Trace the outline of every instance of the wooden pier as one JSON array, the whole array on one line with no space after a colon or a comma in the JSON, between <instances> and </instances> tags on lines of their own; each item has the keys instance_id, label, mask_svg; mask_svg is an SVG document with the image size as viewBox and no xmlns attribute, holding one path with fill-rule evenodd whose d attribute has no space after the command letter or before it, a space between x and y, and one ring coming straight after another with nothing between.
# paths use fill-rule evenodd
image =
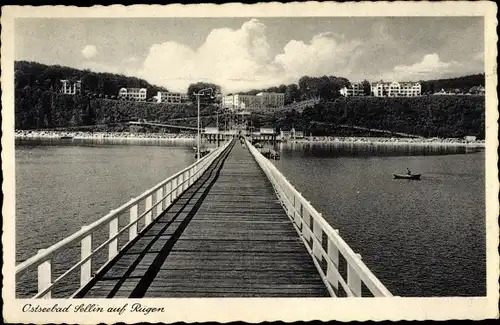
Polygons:
<instances>
[{"instance_id":1,"label":"wooden pier","mask_svg":"<svg viewBox=\"0 0 500 325\"><path fill-rule=\"evenodd\" d=\"M314 265L312 258L302 243L276 196L270 183L247 149L236 143L212 167L140 236L85 287L76 297L128 297L132 298L151 297L211 297L256 296L260 297L273 296L318 297L330 296Z\"/></svg>"},{"instance_id":2,"label":"wooden pier","mask_svg":"<svg viewBox=\"0 0 500 325\"><path fill-rule=\"evenodd\" d=\"M55 287L71 273L80 272L80 285L71 298L209 297L330 297L392 296L389 292L338 234L312 206L261 153L247 141L239 142L232 139L192 165L165 180L78 232L21 263L16 268L16 277L32 270L38 270L38 292L34 298L50 298ZM52 264L53 256L76 245L81 245L81 259L56 279L53 279ZM94 275L91 266L93 257L107 247L108 259ZM104 227L109 227L109 236L104 242L96 243L95 233ZM125 214L129 216L129 223L123 227L117 220ZM129 241L119 247L118 237L128 234ZM140 220L145 226L138 230Z\"/></svg>"}]
</instances>

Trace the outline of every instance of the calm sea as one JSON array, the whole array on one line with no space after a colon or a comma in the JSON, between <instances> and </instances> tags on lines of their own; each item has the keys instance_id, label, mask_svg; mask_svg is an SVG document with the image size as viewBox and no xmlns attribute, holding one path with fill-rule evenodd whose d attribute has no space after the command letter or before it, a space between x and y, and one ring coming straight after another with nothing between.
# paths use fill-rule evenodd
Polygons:
<instances>
[{"instance_id":1,"label":"calm sea","mask_svg":"<svg viewBox=\"0 0 500 325\"><path fill-rule=\"evenodd\" d=\"M282 159L275 164L327 219L353 249L362 255L364 261L393 294L403 296L485 296L485 249L484 152L466 152L464 148L397 147L360 145L293 145L282 145ZM36 254L38 249L47 247L66 237L193 162L192 143L171 145L75 144L20 142L16 144L16 263ZM406 166L416 173L423 173L421 181L392 180L392 173L405 171ZM28 288L20 284L17 289L20 295L34 292L35 288Z\"/></svg>"},{"instance_id":2,"label":"calm sea","mask_svg":"<svg viewBox=\"0 0 500 325\"><path fill-rule=\"evenodd\" d=\"M477 151L461 147L432 147L373 145L308 145L291 144L282 146L281 160L275 162L276 166L313 205L341 235L354 251L361 254L364 262L394 295L407 296L482 296L486 294L485 197L484 151ZM422 173L421 181L393 180L393 173L404 173L407 167L414 173Z\"/></svg>"}]
</instances>

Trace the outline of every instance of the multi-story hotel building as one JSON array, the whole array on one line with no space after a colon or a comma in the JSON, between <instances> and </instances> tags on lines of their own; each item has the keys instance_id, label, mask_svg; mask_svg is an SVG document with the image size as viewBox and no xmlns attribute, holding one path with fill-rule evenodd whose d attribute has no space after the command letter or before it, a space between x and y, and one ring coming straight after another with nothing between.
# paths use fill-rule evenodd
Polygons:
<instances>
[{"instance_id":1,"label":"multi-story hotel building","mask_svg":"<svg viewBox=\"0 0 500 325\"><path fill-rule=\"evenodd\" d=\"M237 94L235 95L234 95L236 104L237 103L239 103L239 108L243 108L247 109L258 108L262 106L262 98L261 98L257 96L249 95Z\"/></svg>"},{"instance_id":2,"label":"multi-story hotel building","mask_svg":"<svg viewBox=\"0 0 500 325\"><path fill-rule=\"evenodd\" d=\"M248 109L264 107L282 107L284 104L284 93L271 93L261 92L256 95L252 95L238 94L228 95L224 96L222 102L224 107L232 109Z\"/></svg>"},{"instance_id":3,"label":"multi-story hotel building","mask_svg":"<svg viewBox=\"0 0 500 325\"><path fill-rule=\"evenodd\" d=\"M255 96L261 98L261 105L265 107L276 107L274 108L283 107L284 105L284 93L279 93L261 92Z\"/></svg>"},{"instance_id":4,"label":"multi-story hotel building","mask_svg":"<svg viewBox=\"0 0 500 325\"><path fill-rule=\"evenodd\" d=\"M74 95L78 93L81 93L81 81L72 82L68 80L60 80L62 84L61 90L61 93L70 95Z\"/></svg>"},{"instance_id":5,"label":"multi-story hotel building","mask_svg":"<svg viewBox=\"0 0 500 325\"><path fill-rule=\"evenodd\" d=\"M223 97L223 107L231 109L247 109L259 107L261 106L261 98L252 95L236 94L228 95Z\"/></svg>"},{"instance_id":6,"label":"multi-story hotel building","mask_svg":"<svg viewBox=\"0 0 500 325\"><path fill-rule=\"evenodd\" d=\"M160 90L157 94L156 98L158 103L174 103L178 104L183 103L187 103L189 99L187 94L182 93L168 92L160 92Z\"/></svg>"},{"instance_id":7,"label":"multi-story hotel building","mask_svg":"<svg viewBox=\"0 0 500 325\"><path fill-rule=\"evenodd\" d=\"M356 82L357 83L352 83L350 87L342 87L344 88L340 89L340 93L342 96L349 97L356 96L360 96L364 95L364 91L362 83Z\"/></svg>"},{"instance_id":8,"label":"multi-story hotel building","mask_svg":"<svg viewBox=\"0 0 500 325\"><path fill-rule=\"evenodd\" d=\"M379 82L371 84L371 91L374 97L413 97L421 95L421 84L417 82L416 83L410 82L399 82L395 81L391 82L385 82L381 81Z\"/></svg>"},{"instance_id":9,"label":"multi-story hotel building","mask_svg":"<svg viewBox=\"0 0 500 325\"><path fill-rule=\"evenodd\" d=\"M234 95L232 94L228 95L227 95L222 98L222 106L225 108L235 109L236 107L234 100Z\"/></svg>"},{"instance_id":10,"label":"multi-story hotel building","mask_svg":"<svg viewBox=\"0 0 500 325\"><path fill-rule=\"evenodd\" d=\"M147 92L146 88L121 88L119 91L119 98L133 99L134 100L142 101L146 100Z\"/></svg>"}]
</instances>

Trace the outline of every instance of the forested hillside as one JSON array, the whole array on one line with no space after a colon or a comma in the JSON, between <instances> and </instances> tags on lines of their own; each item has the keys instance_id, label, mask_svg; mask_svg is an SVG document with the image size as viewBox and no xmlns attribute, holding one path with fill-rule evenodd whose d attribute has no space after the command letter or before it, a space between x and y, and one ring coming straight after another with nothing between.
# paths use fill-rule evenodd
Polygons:
<instances>
[{"instance_id":1,"label":"forested hillside","mask_svg":"<svg viewBox=\"0 0 500 325\"><path fill-rule=\"evenodd\" d=\"M148 89L148 97L156 96L157 91L167 91L164 88L152 85L143 79L108 73L100 73L59 66L50 66L34 62L19 61L14 64L15 74L15 129L35 129L92 125L140 118L151 120L161 120L189 116L188 114L195 114L193 107L185 105L171 105L146 102L124 101L113 100L121 87L143 87ZM74 95L64 95L60 93L61 79L67 79L72 81L81 80L82 84L82 93Z\"/></svg>"},{"instance_id":2,"label":"forested hillside","mask_svg":"<svg viewBox=\"0 0 500 325\"><path fill-rule=\"evenodd\" d=\"M319 135L326 134L339 134L341 125L352 125L363 127L381 129L430 137L461 137L467 135L474 135L484 139L485 119L485 96L424 96L412 98L340 97L337 90L349 80L332 76L315 78L305 76L300 79L298 84L265 89L269 91L285 91L288 101L309 97L321 97L322 101L313 107L304 109L301 113L292 110L257 114L252 115L253 127L270 126L281 128L289 128L293 126L306 132ZM151 85L144 80L105 73L98 73L57 66L50 66L29 62L15 62L15 129L36 129L93 125L141 119L164 122L170 119L197 116L196 105L177 105L147 102L125 101L102 98L116 95L120 87L148 87L148 93L165 89ZM424 87L437 89L450 87L465 88L484 84L484 74L459 78L424 82ZM62 95L59 91L60 79L82 80L83 93L75 95ZM203 99L202 115L209 115L214 113L216 109L215 103ZM214 117L202 119L202 126L215 125ZM191 92L204 88L208 84L198 83L190 86ZM195 126L196 120L168 122ZM214 89L219 86L210 84Z\"/></svg>"},{"instance_id":3,"label":"forested hillside","mask_svg":"<svg viewBox=\"0 0 500 325\"><path fill-rule=\"evenodd\" d=\"M467 92L473 87L478 86L485 86L485 74L477 74L455 78L433 80L421 81L422 91L423 94L439 92L442 88L447 91L453 90L457 90Z\"/></svg>"},{"instance_id":4,"label":"forested hillside","mask_svg":"<svg viewBox=\"0 0 500 325\"><path fill-rule=\"evenodd\" d=\"M348 125L399 132L428 137L462 137L466 135L474 135L484 140L485 120L485 96L424 96L411 98L392 98L362 97L340 98L334 101L323 101L313 107L304 109L302 113L291 111L285 113L253 116L253 126L275 126L279 128L289 128L293 126L297 129L304 130L307 134L322 135L343 133L339 125Z\"/></svg>"},{"instance_id":5,"label":"forested hillside","mask_svg":"<svg viewBox=\"0 0 500 325\"><path fill-rule=\"evenodd\" d=\"M142 119L161 122L173 119L196 116L197 108L193 105L171 104L114 100L98 98L91 98L81 95L69 96L47 91L40 91L36 94L29 93L28 90L21 90L16 93L15 129L38 129L81 126L121 122ZM202 109L202 115L214 114L216 106L210 105L204 105ZM188 126L190 122L174 123Z\"/></svg>"},{"instance_id":6,"label":"forested hillside","mask_svg":"<svg viewBox=\"0 0 500 325\"><path fill-rule=\"evenodd\" d=\"M330 76L314 77L304 76L299 79L297 84L282 85L263 89L256 89L241 93L244 94L255 95L260 92L271 92L284 93L285 105L298 101L320 97L327 100L331 100L340 97L340 89L350 85L350 83L348 79L342 77Z\"/></svg>"},{"instance_id":7,"label":"forested hillside","mask_svg":"<svg viewBox=\"0 0 500 325\"><path fill-rule=\"evenodd\" d=\"M35 62L21 61L14 62L15 85L16 90L28 87L33 91L41 90L42 91L51 91L58 92L61 87L60 80L65 79L72 81L81 80L83 93L97 96L108 97L117 96L119 89L123 87L138 88L148 88L148 98L156 95L157 91L166 91L165 88L153 85L142 79L116 74L95 72L88 70L81 70L73 68L56 65L46 65Z\"/></svg>"}]
</instances>

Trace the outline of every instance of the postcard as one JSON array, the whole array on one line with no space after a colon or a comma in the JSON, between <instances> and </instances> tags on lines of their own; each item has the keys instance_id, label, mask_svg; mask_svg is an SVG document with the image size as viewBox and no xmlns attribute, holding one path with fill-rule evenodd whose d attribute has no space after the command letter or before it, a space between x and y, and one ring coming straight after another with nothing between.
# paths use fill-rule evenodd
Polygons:
<instances>
[{"instance_id":1,"label":"postcard","mask_svg":"<svg viewBox=\"0 0 500 325\"><path fill-rule=\"evenodd\" d=\"M148 5L3 7L1 20L3 224L3 320L17 323L216 322L414 320L486 319L499 317L498 128L496 3L458 2L323 2L238 4Z\"/></svg>"}]
</instances>

